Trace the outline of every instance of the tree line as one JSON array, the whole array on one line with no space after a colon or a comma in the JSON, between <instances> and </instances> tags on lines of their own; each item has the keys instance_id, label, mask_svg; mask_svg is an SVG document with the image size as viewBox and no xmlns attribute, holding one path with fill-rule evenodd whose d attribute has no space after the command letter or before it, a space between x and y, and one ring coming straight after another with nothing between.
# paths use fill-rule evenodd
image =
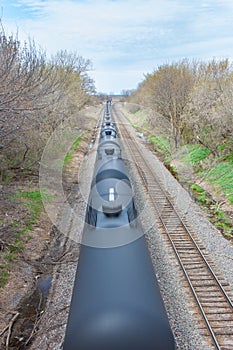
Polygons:
<instances>
[{"instance_id":1,"label":"tree line","mask_svg":"<svg viewBox=\"0 0 233 350\"><path fill-rule=\"evenodd\" d=\"M34 41L30 40L21 43L16 35L6 36L3 26L1 26L0 33L0 153L1 165L0 172L2 180L10 170L25 169L38 171L40 157L49 137L59 124L76 113L89 103L91 96L95 91L94 83L88 74L91 67L91 61L86 59L74 52L63 50L59 51L48 60L45 52L37 47Z\"/></svg>"},{"instance_id":2,"label":"tree line","mask_svg":"<svg viewBox=\"0 0 233 350\"><path fill-rule=\"evenodd\" d=\"M217 154L220 146L223 142L228 142L232 151L233 117L233 66L228 59L217 60L213 59L208 62L198 61L191 61L185 59L174 63L161 65L153 72L145 75L145 78L135 91L130 94L128 101L146 106L152 109L156 117L156 121L164 119L167 123L174 148L177 148L183 144L199 142L209 148L213 154ZM149 119L152 126L155 118Z\"/></svg>"}]
</instances>

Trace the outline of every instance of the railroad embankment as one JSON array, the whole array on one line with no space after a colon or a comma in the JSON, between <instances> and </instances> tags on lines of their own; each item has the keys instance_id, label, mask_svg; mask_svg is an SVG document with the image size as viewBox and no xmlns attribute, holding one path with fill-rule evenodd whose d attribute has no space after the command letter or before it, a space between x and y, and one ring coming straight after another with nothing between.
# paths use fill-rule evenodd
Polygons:
<instances>
[{"instance_id":1,"label":"railroad embankment","mask_svg":"<svg viewBox=\"0 0 233 350\"><path fill-rule=\"evenodd\" d=\"M221 146L218 147L218 153L214 152L206 146L200 143L198 139L196 143L190 144L184 144L178 148L175 148L172 139L169 123L158 114L149 109L139 105L125 102L119 105L131 124L138 132L138 136L145 139L150 149L152 149L159 158L182 185L189 192L192 197L206 212L210 220L218 230L220 230L226 239L233 240L233 156L228 140L223 140Z\"/></svg>"},{"instance_id":2,"label":"railroad embankment","mask_svg":"<svg viewBox=\"0 0 233 350\"><path fill-rule=\"evenodd\" d=\"M18 349L24 346L29 346L38 330L39 326L43 319L46 303L64 262L77 264L77 258L75 254L78 248L78 243L70 247L63 234L56 228L48 211L44 209L44 204L53 202L54 196L50 192L50 186L55 180L47 177L48 189L42 189L39 185L40 174L16 173L1 183L1 222L2 232L0 240L0 315L0 349ZM93 132L100 113L101 106L89 107L77 114L77 119L72 121L72 129L76 135L75 140L67 150L58 147L62 145L62 139L59 143L55 143L56 149L51 156L51 162L58 164L58 169L62 169L62 184L65 195L71 204L81 195L77 193L76 187L79 180L79 169L88 151L93 136ZM68 124L62 134L66 139L63 144L70 138L70 129ZM58 207L59 203L53 205Z\"/></svg>"}]
</instances>

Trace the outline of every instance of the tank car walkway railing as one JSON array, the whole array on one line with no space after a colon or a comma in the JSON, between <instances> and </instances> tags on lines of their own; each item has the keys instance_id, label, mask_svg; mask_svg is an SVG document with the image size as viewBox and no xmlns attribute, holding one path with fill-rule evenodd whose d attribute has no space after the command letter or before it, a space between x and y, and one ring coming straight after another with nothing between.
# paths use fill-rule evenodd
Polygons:
<instances>
[{"instance_id":1,"label":"tank car walkway railing","mask_svg":"<svg viewBox=\"0 0 233 350\"><path fill-rule=\"evenodd\" d=\"M188 283L206 325L211 336L214 348L219 349L233 349L233 303L226 290L228 285L216 275L211 265L207 256L202 249L195 235L181 217L169 198L144 156L139 146L132 138L125 121L119 125L120 132L128 153L134 162L143 183L147 190L150 202L155 210L160 221L160 227L167 236L173 249ZM117 113L118 119L123 117L114 108L114 112Z\"/></svg>"}]
</instances>

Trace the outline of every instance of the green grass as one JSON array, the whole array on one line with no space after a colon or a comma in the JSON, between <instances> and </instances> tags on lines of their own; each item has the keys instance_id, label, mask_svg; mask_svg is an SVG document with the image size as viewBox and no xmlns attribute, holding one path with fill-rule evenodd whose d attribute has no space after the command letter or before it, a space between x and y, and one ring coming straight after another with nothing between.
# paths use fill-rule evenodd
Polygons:
<instances>
[{"instance_id":1,"label":"green grass","mask_svg":"<svg viewBox=\"0 0 233 350\"><path fill-rule=\"evenodd\" d=\"M30 230L32 230L32 225L34 225L36 221L39 217L41 212L42 204L42 196L41 191L37 190L32 190L34 191L20 191L17 193L17 197L21 199L22 204L32 213L25 219L25 226Z\"/></svg>"},{"instance_id":2,"label":"green grass","mask_svg":"<svg viewBox=\"0 0 233 350\"><path fill-rule=\"evenodd\" d=\"M208 194L207 193L200 185L196 184L192 184L191 187L191 188L193 192L194 196L198 202L199 202L203 205L210 205L211 203L211 199L210 199Z\"/></svg>"},{"instance_id":3,"label":"green grass","mask_svg":"<svg viewBox=\"0 0 233 350\"><path fill-rule=\"evenodd\" d=\"M214 225L217 228L222 232L224 236L228 238L232 238L233 236L233 232L232 223L227 214L223 212L221 208L220 209L218 205L200 185L196 184L192 184L191 187L193 194L196 199L200 204L202 207L207 208L208 206L209 218L210 220Z\"/></svg>"},{"instance_id":4,"label":"green grass","mask_svg":"<svg viewBox=\"0 0 233 350\"><path fill-rule=\"evenodd\" d=\"M223 191L227 198L230 203L233 204L233 163L220 163L215 166L211 171L205 173L205 179L211 183L214 184L218 185L219 188Z\"/></svg>"},{"instance_id":5,"label":"green grass","mask_svg":"<svg viewBox=\"0 0 233 350\"><path fill-rule=\"evenodd\" d=\"M162 137L159 137L151 135L148 138L148 139L154 146L155 151L156 151L161 154L165 156L171 155L171 150L169 145L166 139Z\"/></svg>"},{"instance_id":6,"label":"green grass","mask_svg":"<svg viewBox=\"0 0 233 350\"><path fill-rule=\"evenodd\" d=\"M217 185L219 189L219 192L223 192L230 203L233 204L233 165L232 152L229 147L229 143L224 143L217 147L220 153L219 157L214 159L216 165L211 168L211 158L209 158L209 164L205 161L209 156L211 152L208 148L203 147L200 145L188 145L184 146L187 153L180 160L188 164L193 165L194 172L196 173L210 183ZM225 150L229 148L229 152Z\"/></svg>"},{"instance_id":7,"label":"green grass","mask_svg":"<svg viewBox=\"0 0 233 350\"><path fill-rule=\"evenodd\" d=\"M0 267L0 287L3 287L8 281L8 280L10 273L7 268L5 264L1 264Z\"/></svg>"},{"instance_id":8,"label":"green grass","mask_svg":"<svg viewBox=\"0 0 233 350\"><path fill-rule=\"evenodd\" d=\"M197 144L195 145L185 145L184 148L185 148L187 152L185 156L182 157L182 160L186 162L187 164L191 164L194 165L203 161L210 155L211 151L207 148L200 146L202 145Z\"/></svg>"},{"instance_id":9,"label":"green grass","mask_svg":"<svg viewBox=\"0 0 233 350\"><path fill-rule=\"evenodd\" d=\"M63 160L65 164L70 162L74 154L74 152L68 152L64 158Z\"/></svg>"},{"instance_id":10,"label":"green grass","mask_svg":"<svg viewBox=\"0 0 233 350\"><path fill-rule=\"evenodd\" d=\"M33 228L41 213L42 205L42 195L39 190L25 191L19 190L13 195L8 198L12 201L16 201L23 206L27 208L27 213L23 223L16 221L17 220L12 221L11 225L13 232L16 231L13 237L7 242L6 242L4 250L1 254L0 259L0 287L2 287L7 283L10 273L12 266L13 261L17 258L18 254L22 252L24 247L25 242L27 242L30 237L29 233Z\"/></svg>"},{"instance_id":11,"label":"green grass","mask_svg":"<svg viewBox=\"0 0 233 350\"><path fill-rule=\"evenodd\" d=\"M79 148L81 142L84 138L84 136L82 135L78 137L74 142L72 146L72 149L75 151L77 151Z\"/></svg>"},{"instance_id":12,"label":"green grass","mask_svg":"<svg viewBox=\"0 0 233 350\"><path fill-rule=\"evenodd\" d=\"M32 230L32 227L40 216L41 210L43 206L42 200L42 196L46 198L47 197L46 193L42 193L42 191L38 190L34 190L28 191L18 190L15 194L8 197L11 201L15 202L16 201L28 209L28 213L25 218L24 221L24 228L19 232L23 232L28 230ZM18 228L20 225L20 223L14 220L11 224L12 228Z\"/></svg>"},{"instance_id":13,"label":"green grass","mask_svg":"<svg viewBox=\"0 0 233 350\"><path fill-rule=\"evenodd\" d=\"M2 253L1 251L0 268L0 287L2 287L8 282L8 278L9 278L13 260L15 259L16 255L13 253L7 251L3 251Z\"/></svg>"},{"instance_id":14,"label":"green grass","mask_svg":"<svg viewBox=\"0 0 233 350\"><path fill-rule=\"evenodd\" d=\"M5 252L1 252L0 272L0 287L3 287L7 282L9 278L11 269L12 267L12 263L17 256L16 253L9 252L7 251L3 251Z\"/></svg>"},{"instance_id":15,"label":"green grass","mask_svg":"<svg viewBox=\"0 0 233 350\"><path fill-rule=\"evenodd\" d=\"M227 214L223 212L220 208L215 208L213 214L214 214L212 219L211 217L211 222L213 223L216 228L220 229L227 238L232 238L233 236L233 229L231 220L228 218Z\"/></svg>"},{"instance_id":16,"label":"green grass","mask_svg":"<svg viewBox=\"0 0 233 350\"><path fill-rule=\"evenodd\" d=\"M64 164L68 164L72 159L75 153L79 148L81 142L84 138L84 136L82 135L78 137L74 142L72 146L70 151L68 152L67 153L63 159Z\"/></svg>"},{"instance_id":17,"label":"green grass","mask_svg":"<svg viewBox=\"0 0 233 350\"><path fill-rule=\"evenodd\" d=\"M224 140L226 141L224 142L217 147L218 153L219 151L221 161L226 162L232 163L233 161L233 143L232 139L228 140Z\"/></svg>"}]
</instances>

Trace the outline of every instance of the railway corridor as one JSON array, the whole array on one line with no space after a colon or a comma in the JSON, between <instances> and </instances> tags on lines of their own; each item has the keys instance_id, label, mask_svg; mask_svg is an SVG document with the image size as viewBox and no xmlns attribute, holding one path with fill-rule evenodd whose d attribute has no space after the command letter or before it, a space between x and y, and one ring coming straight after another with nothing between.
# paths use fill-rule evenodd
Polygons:
<instances>
[{"instance_id":1,"label":"railway corridor","mask_svg":"<svg viewBox=\"0 0 233 350\"><path fill-rule=\"evenodd\" d=\"M134 164L137 173L143 186L146 191L147 201L152 209L153 214L160 232L165 238L174 251L174 263L178 263L185 279L185 284L190 300L190 313L194 314L197 320L199 332L203 340L203 344L209 349L229 350L233 350L233 308L232 297L228 283L216 270L214 265L205 248L196 233L194 228L190 227L183 214L181 214L174 204L174 200L170 198L154 170L147 159L146 154L148 152L144 146L135 141L135 137L132 133L132 128L115 104L113 111L116 120L118 120L118 126L125 149L126 154L130 161Z\"/></svg>"}]
</instances>

